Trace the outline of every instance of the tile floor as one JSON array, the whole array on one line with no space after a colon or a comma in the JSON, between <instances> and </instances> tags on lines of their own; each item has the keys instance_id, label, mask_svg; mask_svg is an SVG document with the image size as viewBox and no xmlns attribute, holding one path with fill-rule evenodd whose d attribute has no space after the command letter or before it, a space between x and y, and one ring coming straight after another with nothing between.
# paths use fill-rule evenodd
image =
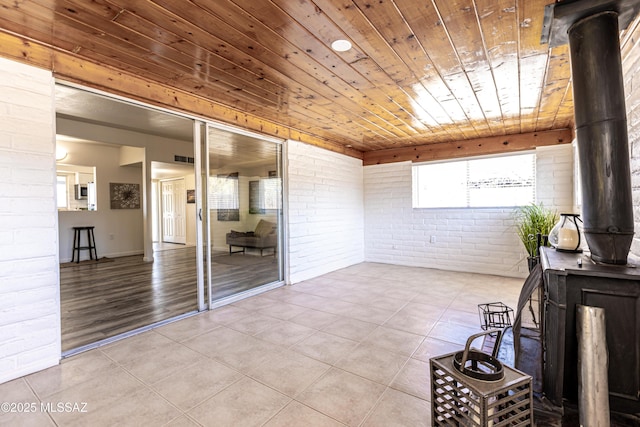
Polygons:
<instances>
[{"instance_id":1,"label":"tile floor","mask_svg":"<svg viewBox=\"0 0 640 427\"><path fill-rule=\"evenodd\" d=\"M430 426L430 379L428 362L431 357L460 349L469 335L480 330L476 304L500 301L514 308L523 279L518 279L379 264L363 263L288 287L284 287L212 311L193 316L64 360L61 365L0 385L0 401L14 403L13 409L35 410L29 413L0 413L0 425L21 426L266 426Z\"/></svg>"}]
</instances>

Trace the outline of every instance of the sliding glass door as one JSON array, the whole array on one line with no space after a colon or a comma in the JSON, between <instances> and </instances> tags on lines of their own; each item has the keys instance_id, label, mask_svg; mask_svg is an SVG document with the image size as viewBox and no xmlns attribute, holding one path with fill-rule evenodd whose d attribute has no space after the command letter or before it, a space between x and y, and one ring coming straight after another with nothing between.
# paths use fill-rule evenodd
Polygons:
<instances>
[{"instance_id":1,"label":"sliding glass door","mask_svg":"<svg viewBox=\"0 0 640 427\"><path fill-rule=\"evenodd\" d=\"M219 305L225 299L254 293L256 288L282 283L281 241L282 217L282 146L280 142L263 139L209 126L207 130L207 195L206 208L208 222L209 276L210 285L209 300L211 306Z\"/></svg>"}]
</instances>

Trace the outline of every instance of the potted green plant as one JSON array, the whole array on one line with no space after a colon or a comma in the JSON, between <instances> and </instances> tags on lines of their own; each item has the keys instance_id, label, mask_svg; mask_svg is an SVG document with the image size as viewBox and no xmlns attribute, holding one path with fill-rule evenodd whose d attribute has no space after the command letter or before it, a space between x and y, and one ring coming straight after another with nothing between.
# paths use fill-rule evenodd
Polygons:
<instances>
[{"instance_id":1,"label":"potted green plant","mask_svg":"<svg viewBox=\"0 0 640 427\"><path fill-rule=\"evenodd\" d=\"M542 236L542 245L548 245L546 238L554 226L558 221L559 217L556 211L544 207L542 203L536 204L532 204L519 207L514 211L516 231L526 250L528 255L528 262L529 272L539 262L538 243L538 235Z\"/></svg>"}]
</instances>

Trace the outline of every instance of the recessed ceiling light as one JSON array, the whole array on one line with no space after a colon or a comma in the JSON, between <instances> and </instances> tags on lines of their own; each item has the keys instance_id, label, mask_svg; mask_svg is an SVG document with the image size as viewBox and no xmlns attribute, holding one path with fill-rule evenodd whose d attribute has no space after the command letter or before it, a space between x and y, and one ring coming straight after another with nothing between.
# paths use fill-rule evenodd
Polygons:
<instances>
[{"instance_id":1,"label":"recessed ceiling light","mask_svg":"<svg viewBox=\"0 0 640 427\"><path fill-rule=\"evenodd\" d=\"M349 50L352 48L352 44L348 40L340 39L339 40L335 40L331 45L332 49L338 52L344 52Z\"/></svg>"}]
</instances>

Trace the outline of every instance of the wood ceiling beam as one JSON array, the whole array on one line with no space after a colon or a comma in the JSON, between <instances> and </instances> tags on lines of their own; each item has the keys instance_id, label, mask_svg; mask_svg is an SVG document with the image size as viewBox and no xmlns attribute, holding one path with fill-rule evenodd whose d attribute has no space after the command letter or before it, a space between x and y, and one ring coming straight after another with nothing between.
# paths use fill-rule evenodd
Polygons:
<instances>
[{"instance_id":1,"label":"wood ceiling beam","mask_svg":"<svg viewBox=\"0 0 640 427\"><path fill-rule=\"evenodd\" d=\"M548 131L480 138L454 142L439 143L392 149L388 149L365 152L363 160L364 165L371 165L406 161L419 162L450 159L483 155L508 153L533 149L537 147L570 143L573 139L573 133L571 129L561 129Z\"/></svg>"}]
</instances>

